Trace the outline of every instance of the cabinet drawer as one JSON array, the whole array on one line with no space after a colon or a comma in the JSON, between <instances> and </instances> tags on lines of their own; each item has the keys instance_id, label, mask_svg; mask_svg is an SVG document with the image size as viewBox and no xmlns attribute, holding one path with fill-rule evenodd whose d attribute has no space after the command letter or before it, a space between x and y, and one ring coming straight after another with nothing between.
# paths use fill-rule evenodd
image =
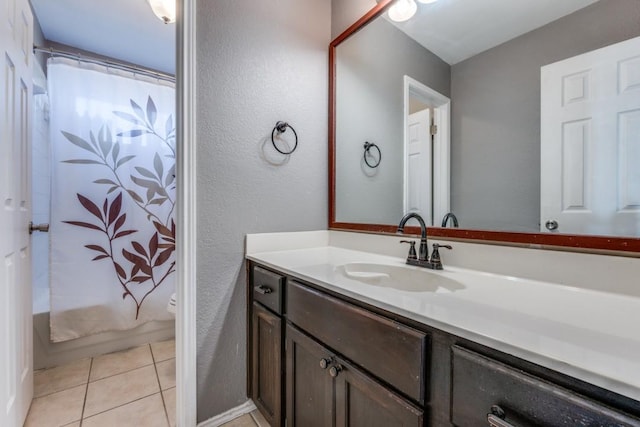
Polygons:
<instances>
[{"instance_id":1,"label":"cabinet drawer","mask_svg":"<svg viewBox=\"0 0 640 427\"><path fill-rule=\"evenodd\" d=\"M473 427L483 425L509 426L640 426L640 420L633 418L569 390L484 356L461 347L454 346L452 353L452 401L451 422L458 427ZM491 413L492 421L488 421Z\"/></svg>"},{"instance_id":2,"label":"cabinet drawer","mask_svg":"<svg viewBox=\"0 0 640 427\"><path fill-rule=\"evenodd\" d=\"M425 397L426 373L424 369L425 354L429 338L426 334L327 295L290 280L287 289L287 314L289 320L331 348L415 400L424 403Z\"/></svg>"},{"instance_id":3,"label":"cabinet drawer","mask_svg":"<svg viewBox=\"0 0 640 427\"><path fill-rule=\"evenodd\" d=\"M261 303L273 311L279 314L282 314L282 291L285 279L285 277L279 274L267 270L257 266L253 266L253 278L252 282L253 290L253 299Z\"/></svg>"}]
</instances>

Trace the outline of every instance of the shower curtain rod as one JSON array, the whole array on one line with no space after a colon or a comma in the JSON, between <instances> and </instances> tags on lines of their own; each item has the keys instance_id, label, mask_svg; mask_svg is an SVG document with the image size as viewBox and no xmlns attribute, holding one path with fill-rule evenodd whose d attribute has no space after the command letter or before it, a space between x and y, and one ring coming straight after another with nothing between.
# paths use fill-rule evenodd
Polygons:
<instances>
[{"instance_id":1,"label":"shower curtain rod","mask_svg":"<svg viewBox=\"0 0 640 427\"><path fill-rule=\"evenodd\" d=\"M58 56L108 67L130 72L137 74L175 83L175 77L168 74L158 72L132 65L126 65L121 63L100 59L94 58L77 53L69 52L53 48L45 48L34 45L33 48L34 53L38 52L47 53L51 56Z\"/></svg>"}]
</instances>

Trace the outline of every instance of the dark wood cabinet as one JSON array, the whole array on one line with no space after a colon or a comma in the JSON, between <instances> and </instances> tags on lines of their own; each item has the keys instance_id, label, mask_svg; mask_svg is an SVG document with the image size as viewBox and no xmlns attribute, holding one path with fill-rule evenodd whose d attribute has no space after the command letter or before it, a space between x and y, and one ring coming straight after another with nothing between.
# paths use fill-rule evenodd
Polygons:
<instances>
[{"instance_id":1,"label":"dark wood cabinet","mask_svg":"<svg viewBox=\"0 0 640 427\"><path fill-rule=\"evenodd\" d=\"M250 263L248 284L249 330L249 395L273 427L404 427L547 426L640 426L640 402L474 342L313 285L304 283L296 278Z\"/></svg>"},{"instance_id":2,"label":"dark wood cabinet","mask_svg":"<svg viewBox=\"0 0 640 427\"><path fill-rule=\"evenodd\" d=\"M255 301L252 308L252 377L251 381L252 397L255 404L273 427L282 425L283 390L282 385L283 368L282 345L282 319Z\"/></svg>"},{"instance_id":3,"label":"dark wood cabinet","mask_svg":"<svg viewBox=\"0 0 640 427\"><path fill-rule=\"evenodd\" d=\"M283 312L282 308L283 304L283 290L285 281L285 277L281 275L257 266L254 266L251 271L252 292L253 300L259 302L263 305L279 315Z\"/></svg>"},{"instance_id":4,"label":"dark wood cabinet","mask_svg":"<svg viewBox=\"0 0 640 427\"><path fill-rule=\"evenodd\" d=\"M333 401L334 387L334 382L329 373L330 365L335 356L324 347L291 326L287 324L286 331L286 397L287 427L333 427L335 418Z\"/></svg>"},{"instance_id":5,"label":"dark wood cabinet","mask_svg":"<svg viewBox=\"0 0 640 427\"><path fill-rule=\"evenodd\" d=\"M286 325L287 425L302 427L424 427L423 410L379 383L291 325Z\"/></svg>"},{"instance_id":6,"label":"dark wood cabinet","mask_svg":"<svg viewBox=\"0 0 640 427\"><path fill-rule=\"evenodd\" d=\"M462 347L454 346L452 350L452 422L459 427L472 427L480 425L513 426L618 426L622 427L639 426L640 421L569 390Z\"/></svg>"},{"instance_id":7,"label":"dark wood cabinet","mask_svg":"<svg viewBox=\"0 0 640 427\"><path fill-rule=\"evenodd\" d=\"M250 350L248 360L248 387L249 395L272 427L281 427L284 423L284 321L282 317L283 295L285 276L255 265L250 265L248 271L248 301L250 325L248 329L248 341Z\"/></svg>"},{"instance_id":8,"label":"dark wood cabinet","mask_svg":"<svg viewBox=\"0 0 640 427\"><path fill-rule=\"evenodd\" d=\"M335 379L336 383L335 391L336 427L424 427L424 410L405 399L346 362L338 358L336 361L340 369Z\"/></svg>"},{"instance_id":9,"label":"dark wood cabinet","mask_svg":"<svg viewBox=\"0 0 640 427\"><path fill-rule=\"evenodd\" d=\"M287 286L287 319L341 355L353 361L366 370L416 401L424 405L425 393L425 384L428 380L424 367L429 337L425 333L322 293L294 281L290 281Z\"/></svg>"}]
</instances>

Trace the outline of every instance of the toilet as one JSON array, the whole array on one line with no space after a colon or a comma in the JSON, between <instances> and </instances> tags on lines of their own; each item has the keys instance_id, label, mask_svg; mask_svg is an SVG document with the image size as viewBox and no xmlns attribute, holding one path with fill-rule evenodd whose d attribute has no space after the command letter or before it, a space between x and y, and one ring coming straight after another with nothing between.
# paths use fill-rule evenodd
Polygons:
<instances>
[{"instance_id":1,"label":"toilet","mask_svg":"<svg viewBox=\"0 0 640 427\"><path fill-rule=\"evenodd\" d=\"M167 306L167 311L171 313L172 313L173 317L175 317L176 311L176 293L173 293L171 296Z\"/></svg>"}]
</instances>

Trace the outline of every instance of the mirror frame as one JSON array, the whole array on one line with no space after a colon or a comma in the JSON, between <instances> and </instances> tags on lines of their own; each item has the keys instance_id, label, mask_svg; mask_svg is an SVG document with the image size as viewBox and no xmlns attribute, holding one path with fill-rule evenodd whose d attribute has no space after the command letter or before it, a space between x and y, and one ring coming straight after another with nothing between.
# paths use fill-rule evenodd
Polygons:
<instances>
[{"instance_id":1,"label":"mirror frame","mask_svg":"<svg viewBox=\"0 0 640 427\"><path fill-rule=\"evenodd\" d=\"M640 257L640 238L603 236L536 233L504 232L498 231L451 228L429 227L427 232L429 236L445 240L456 240L477 243L497 244L537 248L611 254L636 257ZM328 148L329 188L329 229L333 230L391 234L395 234L397 227L393 225L336 222L336 205L335 201L336 189L335 159L336 149L336 116L336 63L335 58L337 46L363 28L373 20L382 15L394 0L382 0L329 44L329 143ZM406 231L411 234L419 235L420 231L418 227L407 227Z\"/></svg>"}]
</instances>

